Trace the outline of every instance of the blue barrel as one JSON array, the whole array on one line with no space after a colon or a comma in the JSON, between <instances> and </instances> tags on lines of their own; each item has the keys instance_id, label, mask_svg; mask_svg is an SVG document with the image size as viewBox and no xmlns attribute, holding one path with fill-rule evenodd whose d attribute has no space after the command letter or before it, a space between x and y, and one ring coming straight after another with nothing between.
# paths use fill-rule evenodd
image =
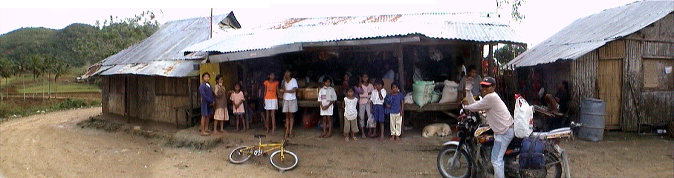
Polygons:
<instances>
[{"instance_id":1,"label":"blue barrel","mask_svg":"<svg viewBox=\"0 0 674 178\"><path fill-rule=\"evenodd\" d=\"M597 99L590 98L586 98L581 102L580 109L580 122L582 125L577 133L579 138L591 141L601 141L603 138L603 134L605 126L605 120L604 122L605 113L605 102L601 100Z\"/></svg>"}]
</instances>

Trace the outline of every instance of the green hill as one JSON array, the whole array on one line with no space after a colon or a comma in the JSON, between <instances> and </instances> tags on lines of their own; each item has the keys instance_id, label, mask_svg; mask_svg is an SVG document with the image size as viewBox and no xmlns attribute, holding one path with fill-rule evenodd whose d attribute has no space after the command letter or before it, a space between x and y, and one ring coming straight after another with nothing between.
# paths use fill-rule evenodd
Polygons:
<instances>
[{"instance_id":1,"label":"green hill","mask_svg":"<svg viewBox=\"0 0 674 178\"><path fill-rule=\"evenodd\" d=\"M47 63L63 63L69 66L81 66L95 63L148 37L157 30L159 23L154 19L154 15L148 11L131 18L117 19L107 19L100 25L95 26L84 24L74 23L62 29L57 30L39 27L35 28L22 28L0 35L0 59L3 58L15 64L22 64L27 65L31 62L32 58L39 58Z\"/></svg>"}]
</instances>

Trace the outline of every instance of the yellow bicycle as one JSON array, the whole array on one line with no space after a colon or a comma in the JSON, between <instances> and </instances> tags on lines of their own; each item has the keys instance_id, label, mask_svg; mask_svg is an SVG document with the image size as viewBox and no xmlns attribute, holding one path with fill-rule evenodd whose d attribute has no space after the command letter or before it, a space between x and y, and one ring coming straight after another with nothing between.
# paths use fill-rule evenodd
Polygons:
<instances>
[{"instance_id":1,"label":"yellow bicycle","mask_svg":"<svg viewBox=\"0 0 674 178\"><path fill-rule=\"evenodd\" d=\"M252 156L262 156L272 152L270 156L270 162L273 166L281 171L281 172L292 169L298 164L298 158L296 154L292 152L285 149L288 142L284 139L281 143L277 143L263 144L260 138L267 137L264 135L255 135L254 137L259 139L258 145L250 146L240 146L234 149L229 155L229 161L236 164L240 164L245 162Z\"/></svg>"}]
</instances>

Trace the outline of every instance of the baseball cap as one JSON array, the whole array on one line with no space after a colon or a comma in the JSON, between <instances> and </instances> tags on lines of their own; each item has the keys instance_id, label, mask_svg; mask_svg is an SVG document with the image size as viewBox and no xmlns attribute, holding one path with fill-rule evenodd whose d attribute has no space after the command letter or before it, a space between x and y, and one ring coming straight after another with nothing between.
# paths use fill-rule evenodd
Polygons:
<instances>
[{"instance_id":1,"label":"baseball cap","mask_svg":"<svg viewBox=\"0 0 674 178\"><path fill-rule=\"evenodd\" d=\"M486 85L490 86L495 84L496 83L494 78L492 77L486 77L478 84L482 85Z\"/></svg>"}]
</instances>

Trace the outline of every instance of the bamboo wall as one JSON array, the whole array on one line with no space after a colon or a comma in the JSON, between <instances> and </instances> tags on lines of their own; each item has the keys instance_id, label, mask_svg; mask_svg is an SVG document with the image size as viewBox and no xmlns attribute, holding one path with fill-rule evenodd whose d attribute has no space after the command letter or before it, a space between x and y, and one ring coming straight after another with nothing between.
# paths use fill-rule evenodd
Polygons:
<instances>
[{"instance_id":1,"label":"bamboo wall","mask_svg":"<svg viewBox=\"0 0 674 178\"><path fill-rule=\"evenodd\" d=\"M648 77L664 71L644 70L644 60L661 60L671 62L674 58L674 14L670 14L664 18L625 38L626 44L626 56L623 62L623 90L622 101L623 99L621 125L623 130L637 130L639 123L644 124L652 124L659 125L674 121L674 94L674 90L670 87L656 89L644 88L644 78L646 73ZM669 74L669 81L663 85L670 86L674 85L668 82L672 80L672 74Z\"/></svg>"},{"instance_id":2,"label":"bamboo wall","mask_svg":"<svg viewBox=\"0 0 674 178\"><path fill-rule=\"evenodd\" d=\"M569 114L572 119L578 119L579 115L579 109L580 103L583 99L588 98L598 98L598 91L596 86L597 78L598 52L594 50L569 63L570 69L570 86L571 100L569 103Z\"/></svg>"},{"instance_id":3,"label":"bamboo wall","mask_svg":"<svg viewBox=\"0 0 674 178\"><path fill-rule=\"evenodd\" d=\"M188 89L188 78L173 78L150 76L143 76L130 75L126 76L103 76L103 82L102 97L103 113L124 116L126 113L131 120L142 120L176 124L176 115L179 124L184 124L185 118L183 112L177 113L174 108L181 106L188 106L190 101ZM192 86L194 92L198 86L195 84ZM128 112L124 110L128 107Z\"/></svg>"}]
</instances>

